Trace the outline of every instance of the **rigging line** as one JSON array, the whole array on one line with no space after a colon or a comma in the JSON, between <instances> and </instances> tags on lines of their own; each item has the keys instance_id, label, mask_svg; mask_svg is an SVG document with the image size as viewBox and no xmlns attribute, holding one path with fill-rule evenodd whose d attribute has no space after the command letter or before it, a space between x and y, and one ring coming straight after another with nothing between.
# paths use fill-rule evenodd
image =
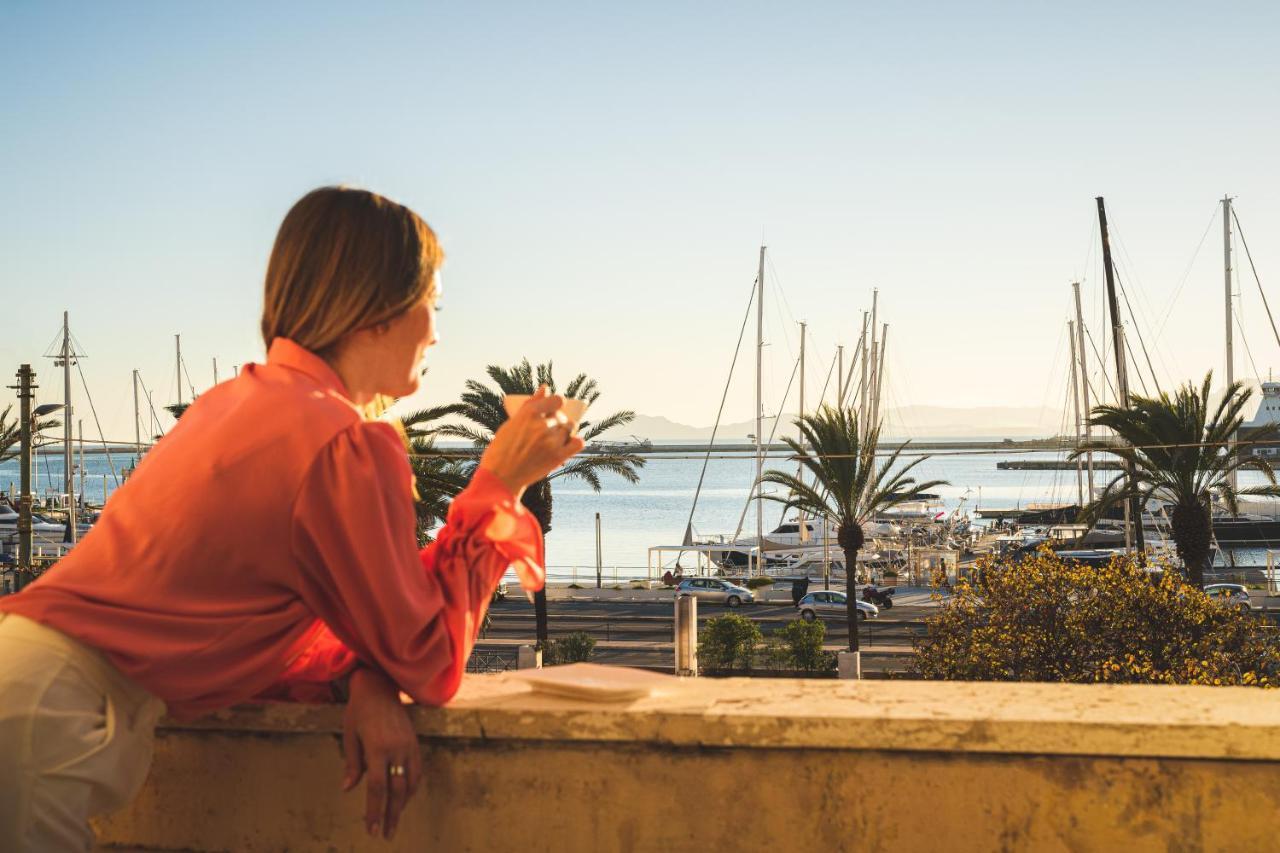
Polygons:
<instances>
[{"instance_id":1,"label":"rigging line","mask_svg":"<svg viewBox=\"0 0 1280 853\"><path fill-rule=\"evenodd\" d=\"M758 276L753 285L747 307L727 379L708 447L707 454L703 463L686 527L687 530L691 530L692 520L704 481L707 465L720 423L732 378L740 352L742 342L747 324L750 318L751 310L758 292L760 283Z\"/></svg>"},{"instance_id":2,"label":"rigging line","mask_svg":"<svg viewBox=\"0 0 1280 853\"><path fill-rule=\"evenodd\" d=\"M762 499L762 484L758 479L754 484L745 504L732 540L736 541L740 535L745 518L753 499L758 500ZM779 413L784 408L797 372L799 365L798 358L794 364L791 376L779 407ZM763 443L767 446L772 444L777 430L778 425L782 418L780 414L774 417L774 423L768 441Z\"/></svg>"},{"instance_id":3,"label":"rigging line","mask_svg":"<svg viewBox=\"0 0 1280 853\"><path fill-rule=\"evenodd\" d=\"M1157 330L1154 341L1158 341L1164 330L1180 295L1188 280L1196 259L1216 219L1219 204L1215 202L1214 209L1197 246L1191 258L1188 262L1181 280L1170 301L1164 317Z\"/></svg>"},{"instance_id":4,"label":"rigging line","mask_svg":"<svg viewBox=\"0 0 1280 853\"><path fill-rule=\"evenodd\" d=\"M1251 350L1248 343L1238 306L1233 306L1233 314L1235 318L1237 327L1239 330L1242 343L1251 366L1253 367L1255 377L1260 383L1261 377L1256 364L1254 361Z\"/></svg>"},{"instance_id":5,"label":"rigging line","mask_svg":"<svg viewBox=\"0 0 1280 853\"><path fill-rule=\"evenodd\" d=\"M1277 331L1277 327L1259 278L1244 234L1233 205L1231 214L1236 225L1236 231L1239 235L1252 272L1255 278L1269 320L1278 345L1280 345L1280 331Z\"/></svg>"},{"instance_id":6,"label":"rigging line","mask_svg":"<svg viewBox=\"0 0 1280 853\"><path fill-rule=\"evenodd\" d=\"M1132 362L1137 363L1136 355L1133 350L1131 344L1129 335L1124 335L1123 338L1126 350L1128 352L1129 358ZM1144 380L1140 369L1135 369L1134 373L1137 377L1144 396L1151 397Z\"/></svg>"},{"instance_id":7,"label":"rigging line","mask_svg":"<svg viewBox=\"0 0 1280 853\"><path fill-rule=\"evenodd\" d=\"M193 382L192 383L184 358L180 364L183 373L186 377L188 382L192 402L194 402L195 397L197 396Z\"/></svg>"},{"instance_id":8,"label":"rigging line","mask_svg":"<svg viewBox=\"0 0 1280 853\"><path fill-rule=\"evenodd\" d=\"M89 403L94 422L98 430L107 461L117 488L120 486L120 481L109 447L105 441L104 435L89 388L85 379L79 358L75 363L87 399Z\"/></svg>"},{"instance_id":9,"label":"rigging line","mask_svg":"<svg viewBox=\"0 0 1280 853\"><path fill-rule=\"evenodd\" d=\"M163 437L165 432L159 421L158 415L154 407L150 391L148 390L139 370L138 375L139 382L147 399L148 408L151 415L151 427L155 429L159 430L159 437ZM153 443L156 437L153 432Z\"/></svg>"},{"instance_id":10,"label":"rigging line","mask_svg":"<svg viewBox=\"0 0 1280 853\"><path fill-rule=\"evenodd\" d=\"M1085 332L1095 356L1098 360L1099 367L1099 371L1103 377L1106 389L1110 391L1114 398L1118 400L1118 395L1109 377L1106 367L1106 363L1103 356L1099 355L1096 343L1092 337L1091 332L1086 325ZM1101 399L1101 395L1095 399Z\"/></svg>"}]
</instances>

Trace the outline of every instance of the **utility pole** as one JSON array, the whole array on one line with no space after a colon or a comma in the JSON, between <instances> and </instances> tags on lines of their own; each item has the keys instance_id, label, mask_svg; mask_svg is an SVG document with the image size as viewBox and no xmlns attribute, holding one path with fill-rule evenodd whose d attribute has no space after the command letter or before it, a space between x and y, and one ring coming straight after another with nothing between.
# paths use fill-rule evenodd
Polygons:
<instances>
[{"instance_id":1,"label":"utility pole","mask_svg":"<svg viewBox=\"0 0 1280 853\"><path fill-rule=\"evenodd\" d=\"M1103 197L1096 197L1100 228L1108 299L1112 321L1117 377L1117 389L1122 407L1129 406L1129 393L1125 360L1124 335L1121 317L1119 313L1114 280L1114 273L1104 201ZM1145 547L1140 504L1136 495L1131 495L1126 504L1126 548L1135 547L1139 556L1144 553ZM1130 488L1136 488L1136 468L1130 461L1126 466Z\"/></svg>"},{"instance_id":2,"label":"utility pole","mask_svg":"<svg viewBox=\"0 0 1280 853\"><path fill-rule=\"evenodd\" d=\"M1071 384L1074 414L1075 432L1074 440L1078 450L1081 434L1080 403L1079 388L1077 377L1077 371L1075 345L1075 330L1073 321L1068 320L1068 336L1071 347ZM1078 491L1078 503L1081 509L1085 506L1084 485L1082 465L1081 459L1077 457L1076 462L1077 485Z\"/></svg>"},{"instance_id":3,"label":"utility pole","mask_svg":"<svg viewBox=\"0 0 1280 853\"><path fill-rule=\"evenodd\" d=\"M32 553L32 484L31 480L32 424L32 405L37 387L35 381L36 375L29 364L21 364L17 374L18 384L10 387L16 390L20 403L20 485L17 529L19 541L18 564L19 575L18 586L22 585L23 573L30 572Z\"/></svg>"},{"instance_id":4,"label":"utility pole","mask_svg":"<svg viewBox=\"0 0 1280 853\"><path fill-rule=\"evenodd\" d=\"M1232 210L1231 197L1225 194L1222 200L1223 216L1224 287L1225 293L1225 347L1226 369L1226 388L1230 388L1234 380L1233 331L1232 235L1231 222ZM1228 454L1236 454L1235 434L1233 433L1228 444ZM1234 468L1229 475L1230 486L1234 490L1238 484Z\"/></svg>"},{"instance_id":5,"label":"utility pole","mask_svg":"<svg viewBox=\"0 0 1280 853\"><path fill-rule=\"evenodd\" d=\"M763 244L760 249L758 273L757 326L756 406L756 428L755 433L756 455L756 474L755 479L757 535L757 571L761 570L761 560L763 553L763 511L761 493L763 469L762 438L763 409L762 392L763 331L765 268L766 248Z\"/></svg>"},{"instance_id":6,"label":"utility pole","mask_svg":"<svg viewBox=\"0 0 1280 853\"><path fill-rule=\"evenodd\" d=\"M1084 418L1084 436L1086 444L1090 444L1092 440L1090 417L1091 409L1085 343L1085 329L1082 316L1080 289L1080 281L1072 282L1074 297L1077 340L1075 344L1079 357L1081 390ZM1091 502L1094 494L1094 463L1092 449L1086 453L1087 482L1088 488L1087 495Z\"/></svg>"}]
</instances>

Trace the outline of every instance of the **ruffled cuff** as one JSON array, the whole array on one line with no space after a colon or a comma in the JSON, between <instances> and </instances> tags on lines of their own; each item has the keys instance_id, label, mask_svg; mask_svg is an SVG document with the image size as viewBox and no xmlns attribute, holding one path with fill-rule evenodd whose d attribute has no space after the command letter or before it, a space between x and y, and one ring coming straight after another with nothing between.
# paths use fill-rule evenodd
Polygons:
<instances>
[{"instance_id":1,"label":"ruffled cuff","mask_svg":"<svg viewBox=\"0 0 1280 853\"><path fill-rule=\"evenodd\" d=\"M464 515L475 513L483 525L481 531L486 544L494 549L516 573L522 588L527 594L541 590L545 584L544 542L540 526L533 514L517 501L512 493L498 477L482 468L476 471L468 488L456 498L450 512L451 517L457 512Z\"/></svg>"}]
</instances>

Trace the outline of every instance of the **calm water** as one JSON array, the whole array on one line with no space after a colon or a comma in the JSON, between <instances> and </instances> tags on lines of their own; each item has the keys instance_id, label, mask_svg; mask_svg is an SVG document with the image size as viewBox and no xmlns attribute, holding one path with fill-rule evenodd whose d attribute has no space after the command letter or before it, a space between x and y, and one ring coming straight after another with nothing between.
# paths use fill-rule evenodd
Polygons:
<instances>
[{"instance_id":1,"label":"calm water","mask_svg":"<svg viewBox=\"0 0 1280 853\"><path fill-rule=\"evenodd\" d=\"M555 499L552 530L547 539L547 557L557 576L568 577L577 566L581 578L594 577L595 555L594 513L601 515L603 561L607 576L643 575L649 546L679 544L690 515L703 458L670 458L650 457L636 485L606 473L599 494L581 481L557 480L552 491ZM937 489L949 510L964 501L965 508L1008 506L1047 501L1075 502L1076 490L1075 471L1000 471L995 464L1001 459L1061 459L1056 453L938 452L919 464L915 470L918 479L944 479L951 484ZM712 458L707 464L706 477L692 520L696 534L733 533L741 517L755 470L752 458ZM117 487L105 455L86 456L86 492L93 503L101 502L104 484L108 495ZM62 457L43 453L38 458L38 489L52 491L62 476ZM18 463L13 460L0 464L0 490L18 482ZM781 518L781 504L765 503L765 530L774 528ZM765 466L794 471L794 465L781 458L768 460ZM752 507L744 522L743 535L754 534L755 511ZM117 469L133 462L132 456L112 456ZM1241 475L1242 485L1262 480L1252 473ZM1113 472L1100 472L1100 484Z\"/></svg>"}]
</instances>

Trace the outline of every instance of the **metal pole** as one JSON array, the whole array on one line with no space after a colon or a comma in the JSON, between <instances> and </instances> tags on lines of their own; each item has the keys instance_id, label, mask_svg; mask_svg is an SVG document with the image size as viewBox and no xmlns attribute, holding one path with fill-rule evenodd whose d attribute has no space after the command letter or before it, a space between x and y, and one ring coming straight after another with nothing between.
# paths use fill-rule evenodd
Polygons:
<instances>
[{"instance_id":1,"label":"metal pole","mask_svg":"<svg viewBox=\"0 0 1280 853\"><path fill-rule=\"evenodd\" d=\"M844 345L837 345L837 406L842 409L845 403L846 385L844 378Z\"/></svg>"},{"instance_id":2,"label":"metal pole","mask_svg":"<svg viewBox=\"0 0 1280 853\"><path fill-rule=\"evenodd\" d=\"M869 384L866 389L868 398L867 413L868 417L867 430L867 435L876 419L875 407L875 386L879 357L877 343L878 289L873 289L873 302L870 317L870 332L869 351L870 355L869 376Z\"/></svg>"},{"instance_id":3,"label":"metal pole","mask_svg":"<svg viewBox=\"0 0 1280 853\"><path fill-rule=\"evenodd\" d=\"M140 435L140 413L138 389L139 378L138 369L133 369L133 395L135 414L135 458L134 467L136 468L142 453L142 445Z\"/></svg>"},{"instance_id":4,"label":"metal pole","mask_svg":"<svg viewBox=\"0 0 1280 853\"><path fill-rule=\"evenodd\" d=\"M1075 442L1077 449L1080 443L1081 431L1079 387L1077 380L1074 321L1068 320L1068 334L1071 347L1071 384L1074 414L1075 434ZM1076 458L1076 468L1079 506L1083 509L1085 505L1083 472L1081 459Z\"/></svg>"},{"instance_id":5,"label":"metal pole","mask_svg":"<svg viewBox=\"0 0 1280 853\"><path fill-rule=\"evenodd\" d=\"M887 345L887 335L888 323L883 323L877 359L877 373L875 385L875 412L874 419L878 426L881 418L881 410L882 388L885 366L885 353Z\"/></svg>"},{"instance_id":6,"label":"metal pole","mask_svg":"<svg viewBox=\"0 0 1280 853\"><path fill-rule=\"evenodd\" d=\"M602 585L602 554L601 531L601 519L600 514L598 511L595 515L596 555L596 584L598 590Z\"/></svg>"},{"instance_id":7,"label":"metal pole","mask_svg":"<svg viewBox=\"0 0 1280 853\"><path fill-rule=\"evenodd\" d=\"M861 370L858 394L858 413L860 433L864 436L867 420L867 404L866 406L868 367L867 342L867 334L868 316L867 312L863 311L862 333L859 340L857 357L861 364Z\"/></svg>"},{"instance_id":8,"label":"metal pole","mask_svg":"<svg viewBox=\"0 0 1280 853\"><path fill-rule=\"evenodd\" d=\"M800 381L799 392L799 418L802 422L805 415L805 366L806 322L800 321L800 343L799 366ZM798 523L799 543L806 544L809 540L804 512L800 511L798 515ZM804 447L803 432L797 427L797 441ZM803 465L798 463L797 477L803 478ZM841 356L843 351L841 347Z\"/></svg>"},{"instance_id":9,"label":"metal pole","mask_svg":"<svg viewBox=\"0 0 1280 853\"><path fill-rule=\"evenodd\" d=\"M176 360L177 396L177 403L180 407L183 403L182 386L182 368L180 342L180 334L175 334Z\"/></svg>"},{"instance_id":10,"label":"metal pole","mask_svg":"<svg viewBox=\"0 0 1280 853\"><path fill-rule=\"evenodd\" d=\"M1092 427L1089 419L1091 411L1085 343L1085 327L1083 322L1080 292L1080 281L1072 282L1076 319L1076 346L1080 363L1080 381L1084 419L1084 437L1086 444L1092 443ZM1093 454L1091 450L1086 453L1088 499L1092 501L1094 493L1094 465Z\"/></svg>"},{"instance_id":11,"label":"metal pole","mask_svg":"<svg viewBox=\"0 0 1280 853\"><path fill-rule=\"evenodd\" d=\"M213 367L213 384L217 385L219 381L217 361L216 357L213 357L212 361Z\"/></svg>"},{"instance_id":12,"label":"metal pole","mask_svg":"<svg viewBox=\"0 0 1280 853\"><path fill-rule=\"evenodd\" d=\"M761 480L763 472L762 436L763 412L762 385L763 333L765 267L766 247L762 245L760 249L758 273L757 326L756 403L756 426L755 433L756 467L755 486L756 498L757 544L759 549L763 550L763 509L761 497ZM757 559L757 571L760 566Z\"/></svg>"},{"instance_id":13,"label":"metal pole","mask_svg":"<svg viewBox=\"0 0 1280 853\"><path fill-rule=\"evenodd\" d=\"M1114 279L1114 271L1103 196L1096 198L1100 227L1104 266L1109 305L1112 320L1117 376L1117 389L1120 396L1120 405L1126 408L1129 404L1129 394L1125 356L1123 327L1118 308ZM1138 499L1134 494L1126 503L1127 522L1126 527L1126 547L1134 546L1140 555L1145 549L1141 510ZM1131 488L1136 486L1136 471L1133 463L1125 463Z\"/></svg>"},{"instance_id":14,"label":"metal pole","mask_svg":"<svg viewBox=\"0 0 1280 853\"><path fill-rule=\"evenodd\" d=\"M1225 338L1226 384L1229 389L1234 380L1233 335L1233 305L1231 232L1231 198L1225 195L1222 200L1223 216L1224 287L1225 293ZM1229 475L1229 482L1233 490L1237 487L1236 473L1234 468ZM1230 439L1228 453L1233 455L1236 451L1234 433Z\"/></svg>"},{"instance_id":15,"label":"metal pole","mask_svg":"<svg viewBox=\"0 0 1280 853\"><path fill-rule=\"evenodd\" d=\"M20 403L20 490L18 504L19 516L17 526L19 541L18 568L21 572L31 570L32 544L32 479L31 474L32 452L32 403L37 386L34 382L36 375L29 364L22 364L17 374L18 380L17 390Z\"/></svg>"},{"instance_id":16,"label":"metal pole","mask_svg":"<svg viewBox=\"0 0 1280 853\"><path fill-rule=\"evenodd\" d=\"M74 543L77 539L75 503L75 486L73 470L73 435L71 389L71 361L74 354L69 333L69 312L64 311L63 322L63 339L61 353L64 383L64 406L63 410L64 422L64 490L67 500L67 517L71 540Z\"/></svg>"}]
</instances>

